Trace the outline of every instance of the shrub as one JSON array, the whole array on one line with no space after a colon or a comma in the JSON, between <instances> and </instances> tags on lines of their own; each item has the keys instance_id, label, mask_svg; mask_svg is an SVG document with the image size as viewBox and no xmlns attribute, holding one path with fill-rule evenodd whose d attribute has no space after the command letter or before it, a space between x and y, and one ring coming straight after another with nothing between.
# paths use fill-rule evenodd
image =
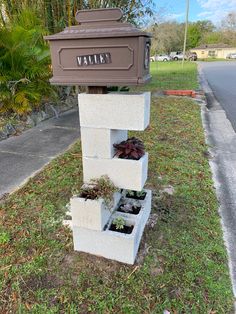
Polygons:
<instances>
[{"instance_id":1,"label":"shrub","mask_svg":"<svg viewBox=\"0 0 236 314\"><path fill-rule=\"evenodd\" d=\"M40 106L43 99L56 96L54 89L49 83L48 80L51 75L50 64L50 56L49 49L42 36L45 31L42 27L40 21L33 12L22 12L12 24L0 29L0 112L14 111L18 114L24 114L30 111L34 108Z\"/></svg>"}]
</instances>

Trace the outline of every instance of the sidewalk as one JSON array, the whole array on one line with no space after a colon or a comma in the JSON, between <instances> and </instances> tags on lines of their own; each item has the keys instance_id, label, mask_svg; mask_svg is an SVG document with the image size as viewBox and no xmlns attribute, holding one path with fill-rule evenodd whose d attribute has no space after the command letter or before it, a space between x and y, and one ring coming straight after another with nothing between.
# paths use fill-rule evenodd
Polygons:
<instances>
[{"instance_id":1,"label":"sidewalk","mask_svg":"<svg viewBox=\"0 0 236 314\"><path fill-rule=\"evenodd\" d=\"M60 115L59 118L52 118L41 123L38 126L23 132L20 136L12 137L4 141L0 142L0 199L7 193L14 191L38 171L58 155L63 152L79 138L79 120L78 109L72 109Z\"/></svg>"}]
</instances>

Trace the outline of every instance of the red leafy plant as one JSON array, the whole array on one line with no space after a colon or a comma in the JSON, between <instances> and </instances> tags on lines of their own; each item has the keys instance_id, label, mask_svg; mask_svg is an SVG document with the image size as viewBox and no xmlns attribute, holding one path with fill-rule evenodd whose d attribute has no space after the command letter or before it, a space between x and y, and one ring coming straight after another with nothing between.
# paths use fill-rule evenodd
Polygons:
<instances>
[{"instance_id":1,"label":"red leafy plant","mask_svg":"<svg viewBox=\"0 0 236 314\"><path fill-rule=\"evenodd\" d=\"M125 141L120 142L122 143L117 144L113 144L114 148L116 149L115 156L119 158L128 159L139 160L145 153L144 149L144 145L142 141L137 138L133 137L132 137L130 138L129 138Z\"/></svg>"}]
</instances>

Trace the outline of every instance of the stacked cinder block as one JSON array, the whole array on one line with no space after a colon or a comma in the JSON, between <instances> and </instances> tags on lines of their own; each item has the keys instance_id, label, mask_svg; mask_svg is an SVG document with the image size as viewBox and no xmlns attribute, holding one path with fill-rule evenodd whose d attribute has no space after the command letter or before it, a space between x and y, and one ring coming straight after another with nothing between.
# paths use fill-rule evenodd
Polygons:
<instances>
[{"instance_id":1,"label":"stacked cinder block","mask_svg":"<svg viewBox=\"0 0 236 314\"><path fill-rule=\"evenodd\" d=\"M150 114L150 93L146 92L139 94L128 94L124 93L112 94L79 94L79 107L83 162L83 172L84 182L87 183L92 179L107 175L116 186L122 189L126 189L138 191L142 190L147 179L148 163L148 153L138 160L131 160L114 157L114 151L113 144L126 140L128 136L128 130L144 131L149 124ZM72 222L74 246L75 250L81 251L132 264L134 263L136 255L144 228L151 209L151 192L146 189L146 197L142 204L142 209L138 215L119 213L115 211L121 195L117 192L114 196L114 208L111 210L106 209L102 200L87 200L77 197L71 199ZM108 230L112 220L118 215L123 217L135 227L130 235Z\"/></svg>"}]
</instances>

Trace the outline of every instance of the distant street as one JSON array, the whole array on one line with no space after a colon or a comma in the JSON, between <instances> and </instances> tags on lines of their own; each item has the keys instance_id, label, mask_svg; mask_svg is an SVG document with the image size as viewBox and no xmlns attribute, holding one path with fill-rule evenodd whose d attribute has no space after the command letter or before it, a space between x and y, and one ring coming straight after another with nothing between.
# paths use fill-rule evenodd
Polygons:
<instances>
[{"instance_id":1,"label":"distant street","mask_svg":"<svg viewBox=\"0 0 236 314\"><path fill-rule=\"evenodd\" d=\"M199 62L207 80L216 98L219 102L225 111L228 119L229 119L236 133L236 61L217 61L215 62Z\"/></svg>"}]
</instances>

